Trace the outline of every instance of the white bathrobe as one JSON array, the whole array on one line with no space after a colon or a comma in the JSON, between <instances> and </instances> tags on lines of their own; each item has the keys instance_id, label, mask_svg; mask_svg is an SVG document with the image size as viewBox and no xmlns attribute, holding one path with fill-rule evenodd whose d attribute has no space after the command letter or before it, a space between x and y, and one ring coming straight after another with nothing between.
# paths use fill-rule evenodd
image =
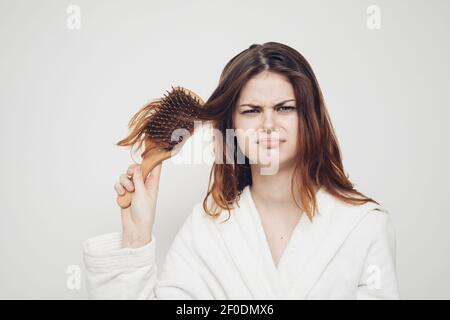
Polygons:
<instances>
[{"instance_id":1,"label":"white bathrobe","mask_svg":"<svg viewBox=\"0 0 450 320\"><path fill-rule=\"evenodd\" d=\"M321 189L317 192L318 211L312 222L303 214L290 239L277 267L274 263L261 221L248 185L243 191L238 208L231 211L231 219L221 224L229 215L225 209L218 220L213 220L204 213L201 203L196 205L177 233L168 251L161 270L157 270L155 259L155 248L157 241L154 236L148 244L139 248L121 248L121 232L109 233L86 240L83 247L87 276L87 288L90 299L389 299L399 299L395 266L395 234L389 213L382 207L372 202L357 206L350 205L340 201Z\"/></svg>"}]
</instances>

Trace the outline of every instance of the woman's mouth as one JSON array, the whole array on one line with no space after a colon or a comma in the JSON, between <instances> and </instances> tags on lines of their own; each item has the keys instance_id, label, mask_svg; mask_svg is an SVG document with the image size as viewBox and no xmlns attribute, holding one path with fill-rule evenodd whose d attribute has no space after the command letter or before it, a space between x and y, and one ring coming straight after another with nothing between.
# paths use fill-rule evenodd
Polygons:
<instances>
[{"instance_id":1,"label":"woman's mouth","mask_svg":"<svg viewBox=\"0 0 450 320\"><path fill-rule=\"evenodd\" d=\"M277 148L279 147L281 143L285 142L284 140L276 139L262 139L258 141L257 144L259 144L266 148L270 149L273 148Z\"/></svg>"}]
</instances>

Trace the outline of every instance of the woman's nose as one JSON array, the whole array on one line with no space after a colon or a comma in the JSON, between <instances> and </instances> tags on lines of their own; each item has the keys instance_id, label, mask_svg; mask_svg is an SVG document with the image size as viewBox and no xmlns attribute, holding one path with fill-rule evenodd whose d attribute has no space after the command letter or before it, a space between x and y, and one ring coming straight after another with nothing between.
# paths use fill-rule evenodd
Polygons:
<instances>
[{"instance_id":1,"label":"woman's nose","mask_svg":"<svg viewBox=\"0 0 450 320\"><path fill-rule=\"evenodd\" d=\"M271 130L273 129L275 124L274 121L273 115L271 111L266 111L268 112L264 112L263 119L263 128L266 130Z\"/></svg>"}]
</instances>

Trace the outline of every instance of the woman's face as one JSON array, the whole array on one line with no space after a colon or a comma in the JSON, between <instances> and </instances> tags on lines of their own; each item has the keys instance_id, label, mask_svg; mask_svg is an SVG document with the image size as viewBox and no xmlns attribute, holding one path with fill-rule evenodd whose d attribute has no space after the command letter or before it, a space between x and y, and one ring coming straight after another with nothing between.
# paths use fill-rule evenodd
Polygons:
<instances>
[{"instance_id":1,"label":"woman's face","mask_svg":"<svg viewBox=\"0 0 450 320\"><path fill-rule=\"evenodd\" d=\"M298 129L298 115L293 88L288 79L281 75L270 71L263 71L248 81L243 88L233 113L233 123L239 148L249 159L251 164L268 165L272 166L277 164L281 167L291 162L296 156Z\"/></svg>"}]
</instances>

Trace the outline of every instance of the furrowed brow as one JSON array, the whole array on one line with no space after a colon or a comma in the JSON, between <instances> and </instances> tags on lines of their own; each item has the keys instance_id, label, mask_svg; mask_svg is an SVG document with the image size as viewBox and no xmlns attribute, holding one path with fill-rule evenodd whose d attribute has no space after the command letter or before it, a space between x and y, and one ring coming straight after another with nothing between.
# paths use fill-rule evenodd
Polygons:
<instances>
[{"instance_id":1,"label":"furrowed brow","mask_svg":"<svg viewBox=\"0 0 450 320\"><path fill-rule=\"evenodd\" d=\"M289 100L285 100L278 103L273 106L273 107L277 107L282 105L287 102L294 101L296 100L294 99L287 99ZM239 107L246 106L252 107L255 108L260 108L260 106L254 104L250 104L246 103L247 104L243 104L239 105Z\"/></svg>"}]
</instances>

